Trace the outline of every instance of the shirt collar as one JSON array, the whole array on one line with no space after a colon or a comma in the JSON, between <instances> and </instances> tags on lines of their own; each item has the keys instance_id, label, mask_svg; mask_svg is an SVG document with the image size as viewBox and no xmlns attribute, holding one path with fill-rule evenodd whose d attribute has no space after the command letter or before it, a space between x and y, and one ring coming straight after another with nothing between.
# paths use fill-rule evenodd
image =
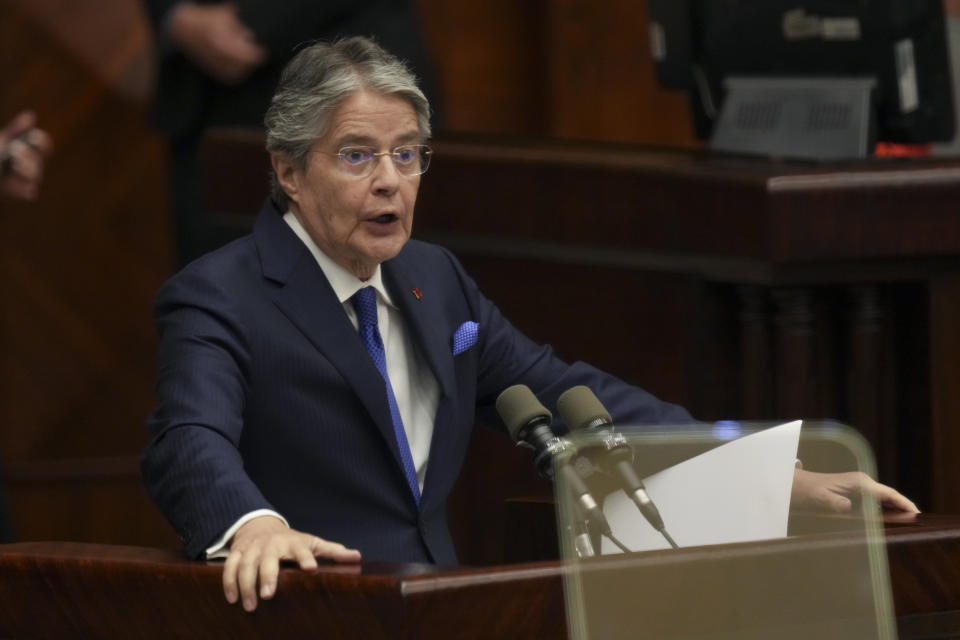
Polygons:
<instances>
[{"instance_id":1,"label":"shirt collar","mask_svg":"<svg viewBox=\"0 0 960 640\"><path fill-rule=\"evenodd\" d=\"M319 248L293 213L289 210L284 214L283 219L300 240L305 244L312 254L341 303L345 303L360 289L366 286L372 286L378 293L381 299L391 306L395 307L383 283L381 265L378 264L372 276L366 281L361 280L335 262Z\"/></svg>"}]
</instances>

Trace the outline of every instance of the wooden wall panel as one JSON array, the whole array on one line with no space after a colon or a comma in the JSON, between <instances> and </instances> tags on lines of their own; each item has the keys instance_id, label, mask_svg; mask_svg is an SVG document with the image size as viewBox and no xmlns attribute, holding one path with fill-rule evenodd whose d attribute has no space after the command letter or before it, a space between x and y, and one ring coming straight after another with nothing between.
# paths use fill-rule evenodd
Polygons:
<instances>
[{"instance_id":1,"label":"wooden wall panel","mask_svg":"<svg viewBox=\"0 0 960 640\"><path fill-rule=\"evenodd\" d=\"M112 93L128 99L142 101L147 99L151 93L153 79L150 40L152 36L143 15L140 0L11 0L20 12L31 21L41 26L45 33L65 51L73 63L82 68L86 75L97 79L98 83L108 87ZM19 53L30 57L31 51L20 48Z\"/></svg>"},{"instance_id":2,"label":"wooden wall panel","mask_svg":"<svg viewBox=\"0 0 960 640\"><path fill-rule=\"evenodd\" d=\"M554 137L681 145L696 145L684 94L661 89L656 82L648 49L647 0L610 0L600 3L583 0L497 0L481 3L451 2L444 0L420 0L426 35L439 71L448 131L547 135Z\"/></svg>"},{"instance_id":3,"label":"wooden wall panel","mask_svg":"<svg viewBox=\"0 0 960 640\"><path fill-rule=\"evenodd\" d=\"M546 133L544 114L545 67L543 45L544 33L543 8L548 0L491 0L481 3L440 0L420 0L426 40L435 60L441 87L446 129L452 131L515 133Z\"/></svg>"},{"instance_id":4,"label":"wooden wall panel","mask_svg":"<svg viewBox=\"0 0 960 640\"><path fill-rule=\"evenodd\" d=\"M135 542L165 528L139 486L135 462L147 439L145 419L153 405L154 339L149 313L152 296L172 268L167 218L163 146L146 121L147 30L135 1L115 0L86 3L17 0L0 4L2 42L0 120L5 120L24 107L33 108L56 142L38 202L0 201L0 280L2 288L2 322L0 326L0 453L14 530L28 537ZM130 470L119 476L102 463L109 455L123 458ZM84 473L67 477L56 470L63 463ZM141 513L152 513L157 523L141 526Z\"/></svg>"},{"instance_id":5,"label":"wooden wall panel","mask_svg":"<svg viewBox=\"0 0 960 640\"><path fill-rule=\"evenodd\" d=\"M138 456L98 457L58 460L30 460L8 463L4 469L9 497L7 507L14 525L13 536L23 540L61 540L68 536L71 541L99 542L109 540L114 544L149 544L160 548L177 549L180 545L173 530L150 500L140 481Z\"/></svg>"},{"instance_id":6,"label":"wooden wall panel","mask_svg":"<svg viewBox=\"0 0 960 640\"><path fill-rule=\"evenodd\" d=\"M958 455L960 451L960 430L956 422L956 416L960 415L960 363L954 355L960 351L960 276L937 280L930 288L930 317L929 344L934 402L932 408L934 429L932 435L934 490L934 504L943 509L943 504L954 508L960 504L960 484L954 481Z\"/></svg>"},{"instance_id":7,"label":"wooden wall panel","mask_svg":"<svg viewBox=\"0 0 960 640\"><path fill-rule=\"evenodd\" d=\"M2 406L0 417L0 448L7 458L113 453L137 451L145 441L144 414L150 409L153 350L149 310L153 293L170 269L162 145L147 128L143 102L132 102L116 95L57 42L42 24L8 6L4 20L20 21L18 49L28 52L29 64L11 82L27 89L18 99L35 109L43 126L54 136L56 147L38 203L4 202L2 268L8 294L4 310Z\"/></svg>"},{"instance_id":8,"label":"wooden wall panel","mask_svg":"<svg viewBox=\"0 0 960 640\"><path fill-rule=\"evenodd\" d=\"M549 64L549 80L546 101L550 109L550 133L556 137L595 139L663 144L695 144L685 94L664 91L656 83L649 50L647 0L606 0L600 4L590 0L552 0L546 17L548 37L546 47Z\"/></svg>"}]
</instances>

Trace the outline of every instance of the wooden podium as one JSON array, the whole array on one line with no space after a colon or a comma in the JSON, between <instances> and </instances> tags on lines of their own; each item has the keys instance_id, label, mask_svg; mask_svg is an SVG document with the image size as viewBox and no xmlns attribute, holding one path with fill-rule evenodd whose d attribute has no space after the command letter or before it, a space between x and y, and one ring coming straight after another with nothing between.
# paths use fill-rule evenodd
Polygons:
<instances>
[{"instance_id":1,"label":"wooden podium","mask_svg":"<svg viewBox=\"0 0 960 640\"><path fill-rule=\"evenodd\" d=\"M146 638L261 639L270 637L387 640L410 638L562 638L565 632L560 567L556 562L477 569L446 569L423 565L385 565L323 566L313 575L293 569L281 569L276 599L261 603L253 615L225 602L221 588L222 563L190 562L177 553L155 549L71 543L36 542L0 546L0 638Z\"/></svg>"},{"instance_id":2,"label":"wooden podium","mask_svg":"<svg viewBox=\"0 0 960 640\"><path fill-rule=\"evenodd\" d=\"M154 549L71 543L35 542L0 546L0 638L212 638L321 637L332 639L533 639L566 637L562 566L557 560L477 569L406 565L366 564L354 566L323 566L312 575L295 569L282 569L276 599L262 603L253 615L223 601L220 579L222 564L187 561L175 552ZM888 524L886 534L889 565L900 638L953 637L960 632L960 518L924 515L913 521ZM650 562L674 562L709 552L729 556L735 546L633 554ZM823 535L777 541L781 544L820 544Z\"/></svg>"}]
</instances>

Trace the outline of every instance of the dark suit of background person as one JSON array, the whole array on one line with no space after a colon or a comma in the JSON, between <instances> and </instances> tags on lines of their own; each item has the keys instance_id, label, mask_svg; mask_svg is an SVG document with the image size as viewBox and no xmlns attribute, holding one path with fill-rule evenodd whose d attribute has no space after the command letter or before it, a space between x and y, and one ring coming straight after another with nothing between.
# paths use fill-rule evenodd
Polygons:
<instances>
[{"instance_id":1,"label":"dark suit of background person","mask_svg":"<svg viewBox=\"0 0 960 640\"><path fill-rule=\"evenodd\" d=\"M525 382L547 406L554 406L560 393L577 383L591 386L616 418L626 423L683 423L692 420L686 412L583 363L567 365L517 331L483 295L448 250L411 239L395 258L382 263L384 282L441 388L420 508L415 503L401 468L382 379L314 257L268 200L257 219L253 233L193 263L163 285L154 310L160 336L159 407L151 419L153 440L143 459L144 483L183 539L188 555L196 557L244 513L268 507L285 516L292 527L360 550L365 560L456 563L456 557L446 522L445 503L461 468L476 418L490 425L500 425L492 406L498 394L509 385ZM452 355L453 334L468 320L479 323L478 342L457 356Z\"/></svg>"},{"instance_id":2,"label":"dark suit of background person","mask_svg":"<svg viewBox=\"0 0 960 640\"><path fill-rule=\"evenodd\" d=\"M203 209L199 179L198 151L202 133L210 126L262 126L263 117L282 69L302 43L351 35L372 35L382 46L407 63L418 77L419 85L433 105L435 131L439 102L434 77L422 36L415 0L233 0L240 18L268 53L266 62L240 83L230 85L219 82L205 73L164 37L163 24L168 12L183 0L144 0L157 43L158 72L152 113L154 123L168 139L170 148L171 203L177 256L182 265L237 236L237 231L222 227ZM199 0L195 4L218 4Z\"/></svg>"}]
</instances>

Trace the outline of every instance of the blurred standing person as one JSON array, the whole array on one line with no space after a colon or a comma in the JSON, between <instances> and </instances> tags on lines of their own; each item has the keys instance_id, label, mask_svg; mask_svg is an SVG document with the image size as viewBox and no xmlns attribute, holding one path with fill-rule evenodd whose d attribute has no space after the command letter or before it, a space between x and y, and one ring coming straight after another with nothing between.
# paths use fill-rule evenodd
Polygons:
<instances>
[{"instance_id":1,"label":"blurred standing person","mask_svg":"<svg viewBox=\"0 0 960 640\"><path fill-rule=\"evenodd\" d=\"M212 126L261 126L280 71L302 43L351 35L371 36L410 65L432 103L437 104L437 93L421 31L415 0L338 0L319 2L311 0L208 2L201 0L144 0L155 35L159 68L152 114L154 123L168 139L170 151L170 189L177 257L181 266L238 235L219 227L202 205L198 157L199 145L205 129Z\"/></svg>"}]
</instances>

